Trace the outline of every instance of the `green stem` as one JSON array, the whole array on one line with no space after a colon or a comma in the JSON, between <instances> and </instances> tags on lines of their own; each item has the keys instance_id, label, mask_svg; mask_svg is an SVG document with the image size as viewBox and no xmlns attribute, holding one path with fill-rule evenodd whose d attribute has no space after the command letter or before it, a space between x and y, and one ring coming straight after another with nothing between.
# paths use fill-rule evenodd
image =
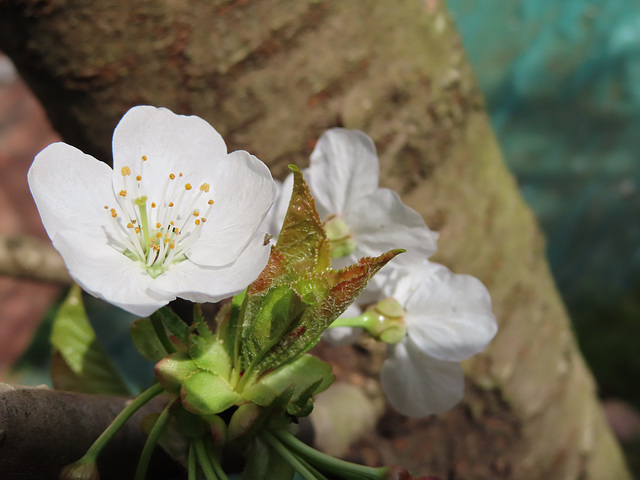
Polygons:
<instances>
[{"instance_id":1,"label":"green stem","mask_svg":"<svg viewBox=\"0 0 640 480\"><path fill-rule=\"evenodd\" d=\"M193 443L195 447L196 452L198 461L202 469L207 480L220 480L216 474L212 465L202 438L197 438Z\"/></svg>"},{"instance_id":2,"label":"green stem","mask_svg":"<svg viewBox=\"0 0 640 480\"><path fill-rule=\"evenodd\" d=\"M347 479L354 480L383 480L386 476L388 472L386 468L377 468L356 464L338 459L318 451L302 442L285 430L279 429L273 431L273 435L279 439L284 445L288 447L310 463L320 469L340 476Z\"/></svg>"},{"instance_id":3,"label":"green stem","mask_svg":"<svg viewBox=\"0 0 640 480\"><path fill-rule=\"evenodd\" d=\"M353 327L366 328L370 321L369 316L365 313L361 315L354 317L340 317L335 320L328 328L341 327Z\"/></svg>"},{"instance_id":4,"label":"green stem","mask_svg":"<svg viewBox=\"0 0 640 480\"><path fill-rule=\"evenodd\" d=\"M170 418L170 413L172 408L178 399L175 399L166 406L154 424L148 436L140 456L135 476L135 480L144 480L146 477L147 470L155 447Z\"/></svg>"},{"instance_id":5,"label":"green stem","mask_svg":"<svg viewBox=\"0 0 640 480\"><path fill-rule=\"evenodd\" d=\"M262 430L261 436L265 442L272 448L288 463L294 468L296 472L302 476L304 480L326 480L326 478L313 469L313 468L293 453L270 432L266 430Z\"/></svg>"},{"instance_id":6,"label":"green stem","mask_svg":"<svg viewBox=\"0 0 640 480\"><path fill-rule=\"evenodd\" d=\"M156 396L164 391L160 384L156 384L143 392L121 411L120 413L91 446L84 455L78 462L85 463L96 463L98 457L102 450L120 429L135 413L139 409Z\"/></svg>"},{"instance_id":7,"label":"green stem","mask_svg":"<svg viewBox=\"0 0 640 480\"><path fill-rule=\"evenodd\" d=\"M166 330L162 321L162 316L158 312L154 312L150 317L151 323L153 327L155 333L157 337L162 344L167 353L171 354L176 352L176 348L168 336Z\"/></svg>"},{"instance_id":8,"label":"green stem","mask_svg":"<svg viewBox=\"0 0 640 480\"><path fill-rule=\"evenodd\" d=\"M214 471L221 480L228 480L228 478L221 466L219 460L215 454L212 438L208 436L205 439L205 447L208 454L210 462L213 467Z\"/></svg>"},{"instance_id":9,"label":"green stem","mask_svg":"<svg viewBox=\"0 0 640 480\"><path fill-rule=\"evenodd\" d=\"M195 447L193 442L191 442L189 447L188 466L188 480L197 480L197 460Z\"/></svg>"}]
</instances>

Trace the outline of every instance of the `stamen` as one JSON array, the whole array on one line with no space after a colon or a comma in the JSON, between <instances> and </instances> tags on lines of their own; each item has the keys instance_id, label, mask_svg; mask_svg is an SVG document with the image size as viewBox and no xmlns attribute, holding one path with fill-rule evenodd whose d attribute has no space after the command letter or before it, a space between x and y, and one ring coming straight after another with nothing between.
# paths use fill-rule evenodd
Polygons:
<instances>
[{"instance_id":1,"label":"stamen","mask_svg":"<svg viewBox=\"0 0 640 480\"><path fill-rule=\"evenodd\" d=\"M173 180L175 179L175 174L171 173L169 176L170 179Z\"/></svg>"},{"instance_id":2,"label":"stamen","mask_svg":"<svg viewBox=\"0 0 640 480\"><path fill-rule=\"evenodd\" d=\"M126 176L131 174L131 170L130 167L126 166L125 166L121 168L121 172L122 176Z\"/></svg>"},{"instance_id":3,"label":"stamen","mask_svg":"<svg viewBox=\"0 0 640 480\"><path fill-rule=\"evenodd\" d=\"M151 203L151 208L156 208L156 203L154 202Z\"/></svg>"},{"instance_id":4,"label":"stamen","mask_svg":"<svg viewBox=\"0 0 640 480\"><path fill-rule=\"evenodd\" d=\"M121 190L119 193L120 196L125 197L126 197L127 193L127 191L125 190Z\"/></svg>"},{"instance_id":5,"label":"stamen","mask_svg":"<svg viewBox=\"0 0 640 480\"><path fill-rule=\"evenodd\" d=\"M148 156L144 155L141 157L142 161L147 161L147 157Z\"/></svg>"},{"instance_id":6,"label":"stamen","mask_svg":"<svg viewBox=\"0 0 640 480\"><path fill-rule=\"evenodd\" d=\"M208 199L208 204L211 205L213 205L214 204L214 200L210 199L209 201Z\"/></svg>"},{"instance_id":7,"label":"stamen","mask_svg":"<svg viewBox=\"0 0 640 480\"><path fill-rule=\"evenodd\" d=\"M141 181L142 179L141 175L137 175L136 178L137 181Z\"/></svg>"},{"instance_id":8,"label":"stamen","mask_svg":"<svg viewBox=\"0 0 640 480\"><path fill-rule=\"evenodd\" d=\"M210 188L210 185L208 183L204 183L198 188L202 191L206 193L208 193Z\"/></svg>"},{"instance_id":9,"label":"stamen","mask_svg":"<svg viewBox=\"0 0 640 480\"><path fill-rule=\"evenodd\" d=\"M197 211L193 211L192 215L196 217L200 216L199 215L199 212Z\"/></svg>"},{"instance_id":10,"label":"stamen","mask_svg":"<svg viewBox=\"0 0 640 480\"><path fill-rule=\"evenodd\" d=\"M191 190L192 188L191 184L190 183L186 183L185 186L184 186L187 191Z\"/></svg>"}]
</instances>

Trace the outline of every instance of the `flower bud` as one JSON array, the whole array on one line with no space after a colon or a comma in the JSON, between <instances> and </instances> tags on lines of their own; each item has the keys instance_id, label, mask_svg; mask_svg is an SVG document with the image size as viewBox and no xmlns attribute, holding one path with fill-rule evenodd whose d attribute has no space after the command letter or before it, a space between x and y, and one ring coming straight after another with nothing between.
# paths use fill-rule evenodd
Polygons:
<instances>
[{"instance_id":1,"label":"flower bud","mask_svg":"<svg viewBox=\"0 0 640 480\"><path fill-rule=\"evenodd\" d=\"M99 480L100 476L97 467L96 463L86 463L78 461L78 462L73 463L66 466L62 469L59 475L59 480Z\"/></svg>"}]
</instances>

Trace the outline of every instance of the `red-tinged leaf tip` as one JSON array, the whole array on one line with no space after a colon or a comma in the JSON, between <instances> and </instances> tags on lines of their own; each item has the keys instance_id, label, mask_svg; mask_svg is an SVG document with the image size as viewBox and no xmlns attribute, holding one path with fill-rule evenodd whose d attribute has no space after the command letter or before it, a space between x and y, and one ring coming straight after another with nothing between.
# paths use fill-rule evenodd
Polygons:
<instances>
[{"instance_id":1,"label":"red-tinged leaf tip","mask_svg":"<svg viewBox=\"0 0 640 480\"><path fill-rule=\"evenodd\" d=\"M272 247L267 265L256 280L248 287L248 294L254 295L262 293L272 286L275 280L283 275L286 271L284 254L276 247Z\"/></svg>"}]
</instances>

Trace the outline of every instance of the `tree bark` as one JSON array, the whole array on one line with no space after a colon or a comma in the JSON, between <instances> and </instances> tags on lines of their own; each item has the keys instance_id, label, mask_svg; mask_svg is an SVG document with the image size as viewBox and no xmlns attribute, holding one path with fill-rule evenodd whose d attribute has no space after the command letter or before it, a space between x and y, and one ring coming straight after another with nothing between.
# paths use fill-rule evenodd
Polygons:
<instances>
[{"instance_id":1,"label":"tree bark","mask_svg":"<svg viewBox=\"0 0 640 480\"><path fill-rule=\"evenodd\" d=\"M429 226L441 233L436 259L455 271L478 276L490 289L501 330L487 352L466 363L468 380L466 401L448 414L426 420L407 420L389 410L378 423L377 435L360 441L349 455L366 461L402 464L415 471L452 479L629 479L619 448L606 425L596 396L595 385L579 353L565 311L545 262L543 238L502 159L460 41L441 0L398 0L394 2L297 0L178 2L170 0L139 0L117 3L106 0L0 0L0 48L7 52L45 107L55 128L72 144L104 160L110 159L110 136L118 120L129 107L142 103L168 107L179 113L197 114L213 123L232 149L244 148L268 163L276 176L283 176L289 163L305 166L315 140L327 128L337 126L363 130L373 137L380 152L382 185L401 191L404 201L423 214ZM362 352L342 349L342 357L325 353L361 377L376 377Z\"/></svg>"},{"instance_id":2,"label":"tree bark","mask_svg":"<svg viewBox=\"0 0 640 480\"><path fill-rule=\"evenodd\" d=\"M120 397L111 397L56 391L43 387L17 387L0 383L0 472L5 480L57 480L61 468L78 460L92 443L126 405L128 399ZM146 405L130 419L104 450L98 462L101 480L122 480L133 476L146 436L140 426L143 416L160 412L166 403L166 399L156 398ZM148 478L161 479L176 479L186 477L184 468L159 449L154 454L154 463Z\"/></svg>"}]
</instances>

